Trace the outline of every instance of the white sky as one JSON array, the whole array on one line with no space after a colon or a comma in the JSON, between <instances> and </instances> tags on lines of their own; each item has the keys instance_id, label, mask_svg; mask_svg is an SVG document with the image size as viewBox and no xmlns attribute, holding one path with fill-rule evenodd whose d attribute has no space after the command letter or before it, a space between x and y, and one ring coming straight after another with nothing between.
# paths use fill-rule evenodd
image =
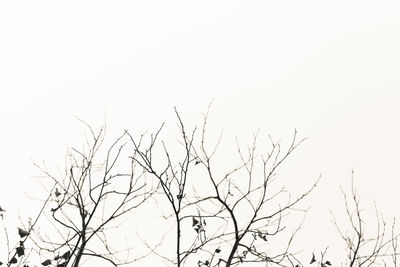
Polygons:
<instances>
[{"instance_id":1,"label":"white sky","mask_svg":"<svg viewBox=\"0 0 400 267\"><path fill-rule=\"evenodd\" d=\"M279 139L288 140L294 128L309 139L291 161L292 173L309 182L322 173L324 178L314 198L318 204L310 215L320 219L331 230L327 210L342 206L338 186L348 186L351 168L355 167L357 183L368 205L373 198L387 216L399 216L392 203L398 203L400 134L400 3L396 1L74 1L0 1L0 158L1 166L0 189L0 205L9 210L21 209L31 185L29 177L38 174L31 164L31 158L62 168L66 147L83 142L83 130L75 115L96 126L102 124L106 115L110 133L116 133L126 128L139 131L152 130L165 120L174 127L173 106L178 107L186 121L197 120L210 101L214 102L211 114L216 133L223 127L227 138L247 136L259 128Z\"/></svg>"}]
</instances>

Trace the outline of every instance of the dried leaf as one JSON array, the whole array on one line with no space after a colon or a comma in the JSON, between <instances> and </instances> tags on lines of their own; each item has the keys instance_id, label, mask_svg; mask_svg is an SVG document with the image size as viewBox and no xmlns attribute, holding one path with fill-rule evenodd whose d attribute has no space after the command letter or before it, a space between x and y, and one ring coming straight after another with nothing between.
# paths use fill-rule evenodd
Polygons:
<instances>
[{"instance_id":1,"label":"dried leaf","mask_svg":"<svg viewBox=\"0 0 400 267\"><path fill-rule=\"evenodd\" d=\"M47 266L51 264L51 261L52 260L48 259L41 263L43 266Z\"/></svg>"},{"instance_id":2,"label":"dried leaf","mask_svg":"<svg viewBox=\"0 0 400 267\"><path fill-rule=\"evenodd\" d=\"M71 253L72 252L68 251L64 253L61 257L66 260L68 260L71 254Z\"/></svg>"},{"instance_id":3,"label":"dried leaf","mask_svg":"<svg viewBox=\"0 0 400 267\"><path fill-rule=\"evenodd\" d=\"M16 250L18 257L20 257L24 255L24 247L22 246L18 247L17 246Z\"/></svg>"},{"instance_id":4,"label":"dried leaf","mask_svg":"<svg viewBox=\"0 0 400 267\"><path fill-rule=\"evenodd\" d=\"M314 264L312 263L316 262L315 256L313 253L312 258L310 262L310 264Z\"/></svg>"},{"instance_id":5,"label":"dried leaf","mask_svg":"<svg viewBox=\"0 0 400 267\"><path fill-rule=\"evenodd\" d=\"M21 238L23 238L29 235L29 232L26 231L20 228L18 228L18 233Z\"/></svg>"},{"instance_id":6,"label":"dried leaf","mask_svg":"<svg viewBox=\"0 0 400 267\"><path fill-rule=\"evenodd\" d=\"M62 194L58 191L58 188L56 188L55 192L55 196L58 197Z\"/></svg>"}]
</instances>

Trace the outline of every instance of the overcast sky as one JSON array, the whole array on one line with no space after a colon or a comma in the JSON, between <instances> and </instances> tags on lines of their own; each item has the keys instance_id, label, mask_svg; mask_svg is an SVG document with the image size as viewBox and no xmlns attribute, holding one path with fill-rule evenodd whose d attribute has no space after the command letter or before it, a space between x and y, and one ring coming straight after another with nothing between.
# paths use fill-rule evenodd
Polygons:
<instances>
[{"instance_id":1,"label":"overcast sky","mask_svg":"<svg viewBox=\"0 0 400 267\"><path fill-rule=\"evenodd\" d=\"M83 142L83 129L76 116L95 126L101 126L105 117L111 134L127 129L137 131L152 130L164 121L175 126L173 107L177 106L186 121L196 121L212 100L211 116L216 135L223 126L227 138L248 136L258 128L278 139L288 140L296 127L302 137L310 137L288 167L305 181L311 181L321 173L324 179L314 197L319 203L310 215L316 217L340 204L339 186L347 186L353 167L356 173L356 182L367 202L374 198L388 216L400 216L392 203L398 203L400 134L400 3L395 1L121 1L0 1L0 159L1 165L0 188L0 205L10 210L20 209L29 193L30 176L37 175L31 159L62 168L66 147ZM329 228L329 218L323 218Z\"/></svg>"}]
</instances>

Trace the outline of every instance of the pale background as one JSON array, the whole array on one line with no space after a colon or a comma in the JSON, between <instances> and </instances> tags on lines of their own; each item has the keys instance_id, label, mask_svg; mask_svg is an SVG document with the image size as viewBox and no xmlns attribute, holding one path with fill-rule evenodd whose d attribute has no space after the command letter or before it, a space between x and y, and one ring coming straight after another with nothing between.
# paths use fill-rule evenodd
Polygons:
<instances>
[{"instance_id":1,"label":"pale background","mask_svg":"<svg viewBox=\"0 0 400 267\"><path fill-rule=\"evenodd\" d=\"M194 123L212 100L211 118L216 135L223 127L226 139L231 140L236 136L244 138L259 128L277 138L288 141L295 127L303 137L310 137L288 164L286 174L293 175L300 186L310 184L321 172L323 180L310 199L311 210L304 228L305 243L322 248L329 244L336 233L330 221L329 209L339 210L343 207L339 187L348 188L352 167L356 174L356 183L368 209L375 200L390 222L392 216L400 216L398 208L399 197L400 105L400 3L396 1L319 1L0 1L0 8L0 205L8 211L8 220L29 214L37 206L27 197L34 194L32 177L38 173L30 160L43 161L50 166L62 168L67 146L83 143L83 128L74 115L95 126L100 126L106 120L111 138L125 129L136 131L154 130L163 121L175 126L173 107L178 107L186 121Z\"/></svg>"}]
</instances>

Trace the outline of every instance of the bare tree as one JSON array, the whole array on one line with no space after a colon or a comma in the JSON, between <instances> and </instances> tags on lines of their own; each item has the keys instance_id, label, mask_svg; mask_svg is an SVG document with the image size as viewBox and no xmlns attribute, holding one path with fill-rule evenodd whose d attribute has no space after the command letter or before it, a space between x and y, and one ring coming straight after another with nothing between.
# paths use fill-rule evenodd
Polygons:
<instances>
[{"instance_id":1,"label":"bare tree","mask_svg":"<svg viewBox=\"0 0 400 267\"><path fill-rule=\"evenodd\" d=\"M295 235L300 228L302 221L288 236L284 247L279 251L272 252L272 240L285 229L284 218L303 199L315 188L319 179L301 194L295 197L288 193L285 186L278 187L273 185L278 175L278 170L295 149L305 140L297 140L296 130L287 150L282 150L280 144L269 139L271 147L269 152L265 154L257 152L258 134L254 135L252 144L243 152L238 142L237 149L239 162L237 166L223 174L219 174L217 169L223 168L224 162L213 161L221 138L212 149L208 152L206 136L207 113L204 118L198 141L195 140L197 127L188 133L179 114L175 109L182 141L178 143L182 149L181 156L171 155L172 151L165 142L161 141L164 157L163 161L155 156L159 137L162 127L146 141L144 135L139 136L137 142L131 134L131 140L134 146L135 161L160 182L163 194L170 204L176 226L176 255L174 259L160 255L176 266L184 266L189 257L195 259L186 263L191 266L195 262L200 266L234 266L247 262L260 262L281 265L291 253L289 249ZM195 180L200 168L207 178L200 182ZM198 187L208 188L199 193ZM282 236L278 240L282 245ZM234 157L225 160L232 161Z\"/></svg>"},{"instance_id":2,"label":"bare tree","mask_svg":"<svg viewBox=\"0 0 400 267\"><path fill-rule=\"evenodd\" d=\"M373 231L366 219L365 211L360 204L360 197L356 190L354 183L354 172L352 172L351 185L351 194L348 194L342 189L347 218L349 225L339 225L335 217L332 212L333 221L342 239L345 243L346 249L346 259L343 264L350 267L357 266L369 266L380 263L389 264L388 260L392 258L394 265L397 266L397 240L398 234L395 233L395 222L393 222L391 236L386 237L386 223L382 214L374 204L375 216L375 230ZM393 251L390 252L391 247Z\"/></svg>"},{"instance_id":3,"label":"bare tree","mask_svg":"<svg viewBox=\"0 0 400 267\"><path fill-rule=\"evenodd\" d=\"M104 132L103 128L96 133L89 125L90 136L83 150L72 148L68 155L64 174L60 176L53 175L42 166L37 165L46 176L53 180L54 184L53 189L49 192L51 197L45 215L48 221L45 227L32 229L31 237L38 247L38 251L42 259L42 266L75 267L82 266L83 259L92 257L100 259L114 266L131 262L137 259L138 255L134 258L130 254L132 248L128 246L124 249L115 249L110 239L112 235L118 228L122 218L133 215L133 211L147 200L155 191L157 187L145 182L145 173L125 152L127 134L123 133L105 152L100 149L104 139Z\"/></svg>"}]
</instances>

